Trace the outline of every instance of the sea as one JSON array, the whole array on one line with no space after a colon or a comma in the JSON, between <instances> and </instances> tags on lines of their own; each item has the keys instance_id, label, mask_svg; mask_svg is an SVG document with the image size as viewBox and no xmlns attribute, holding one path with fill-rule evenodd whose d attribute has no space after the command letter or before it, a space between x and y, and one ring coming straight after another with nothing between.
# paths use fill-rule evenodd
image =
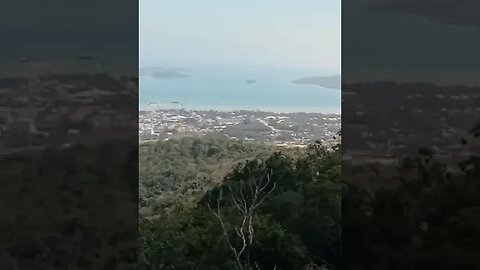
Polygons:
<instances>
[{"instance_id":1,"label":"sea","mask_svg":"<svg viewBox=\"0 0 480 270\"><path fill-rule=\"evenodd\" d=\"M304 69L273 68L269 69L247 68L193 68L180 70L189 74L190 78L157 78L149 76L140 76L140 83L139 104L141 110L162 109L209 110L225 111L246 110L256 110L274 112L311 112L340 114L341 109L341 91L337 89L328 89L313 85L297 84L292 81L305 77L316 76L327 76L336 74L320 74L314 70Z\"/></svg>"}]
</instances>

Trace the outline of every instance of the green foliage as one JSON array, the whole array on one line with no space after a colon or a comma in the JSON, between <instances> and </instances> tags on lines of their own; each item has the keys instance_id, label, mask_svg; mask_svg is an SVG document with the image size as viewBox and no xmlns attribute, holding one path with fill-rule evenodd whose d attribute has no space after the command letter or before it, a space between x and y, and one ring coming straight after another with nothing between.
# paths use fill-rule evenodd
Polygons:
<instances>
[{"instance_id":1,"label":"green foliage","mask_svg":"<svg viewBox=\"0 0 480 270\"><path fill-rule=\"evenodd\" d=\"M271 146L215 139L184 139L180 141L171 141L143 144L140 148L141 250L141 269L239 269L225 234L234 248L241 248L243 241L235 234L243 217L231 197L243 195L247 203L252 203L251 189L268 175L270 180L266 189L271 191L253 212L254 241L248 249L248 261L241 261L246 265L245 269L254 269L255 263L262 269L304 269L308 264L327 265L332 268L338 268L340 252L340 151L329 151L317 144L303 150L281 149ZM223 199L219 205L225 229L213 213L220 193Z\"/></svg>"},{"instance_id":2,"label":"green foliage","mask_svg":"<svg viewBox=\"0 0 480 270\"><path fill-rule=\"evenodd\" d=\"M416 158L406 158L398 167L400 178L396 187L379 189L369 194L360 188L353 185L345 190L344 216L346 227L346 241L348 248L349 267L362 266L371 269L450 269L456 267L464 269L480 269L478 261L478 248L480 244L479 218L480 214L479 179L479 156L473 155L466 161L459 164L463 170L452 175L451 170L455 165L446 165L435 159L435 154L427 148L421 148ZM412 175L407 179L402 177L406 175Z\"/></svg>"},{"instance_id":3,"label":"green foliage","mask_svg":"<svg viewBox=\"0 0 480 270\"><path fill-rule=\"evenodd\" d=\"M211 185L221 182L222 178L238 163L255 154L262 155L266 155L272 150L265 146L254 144L244 144L234 141L210 138L204 140L193 138L185 138L179 141L167 141L141 144L139 151L140 201L142 207L149 207L152 202L158 202L159 197L166 197L168 202L171 193L175 198L179 194L195 195L202 192Z\"/></svg>"}]
</instances>

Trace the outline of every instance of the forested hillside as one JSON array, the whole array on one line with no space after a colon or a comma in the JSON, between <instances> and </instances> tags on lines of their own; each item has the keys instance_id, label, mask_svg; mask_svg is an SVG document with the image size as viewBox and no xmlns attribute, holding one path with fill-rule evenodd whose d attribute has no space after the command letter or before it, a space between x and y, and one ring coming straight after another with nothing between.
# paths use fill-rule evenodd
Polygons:
<instances>
[{"instance_id":1,"label":"forested hillside","mask_svg":"<svg viewBox=\"0 0 480 270\"><path fill-rule=\"evenodd\" d=\"M340 252L340 150L328 151L320 145L312 145L306 149L291 149L219 139L204 138L150 143L140 145L140 231L141 251L140 258L142 269L263 269L338 269Z\"/></svg>"},{"instance_id":2,"label":"forested hillside","mask_svg":"<svg viewBox=\"0 0 480 270\"><path fill-rule=\"evenodd\" d=\"M405 158L394 168L397 173L393 178L396 182L396 186L391 188L379 188L372 192L365 186L351 184L346 186L343 192L343 256L348 259L344 265L348 269L480 269L478 257L480 244L480 199L478 195L480 190L480 158L478 153L473 153L466 159L454 165L447 165L440 161L434 150L426 147L420 148L416 158ZM372 180L392 181L379 174ZM458 166L460 173L451 169ZM379 171L379 166L371 169ZM344 165L343 170L350 167Z\"/></svg>"}]
</instances>

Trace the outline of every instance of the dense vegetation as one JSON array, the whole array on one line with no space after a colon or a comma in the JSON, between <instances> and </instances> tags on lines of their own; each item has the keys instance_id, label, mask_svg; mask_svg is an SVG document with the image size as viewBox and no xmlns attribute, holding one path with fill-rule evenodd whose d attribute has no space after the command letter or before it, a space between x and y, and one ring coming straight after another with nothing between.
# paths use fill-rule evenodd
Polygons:
<instances>
[{"instance_id":1,"label":"dense vegetation","mask_svg":"<svg viewBox=\"0 0 480 270\"><path fill-rule=\"evenodd\" d=\"M271 146L244 143L226 140L205 138L149 143L140 146L140 236L141 251L140 258L142 269L263 269L335 269L339 267L340 247L340 158L339 149L329 151L320 145L312 145L306 149L281 149Z\"/></svg>"},{"instance_id":2,"label":"dense vegetation","mask_svg":"<svg viewBox=\"0 0 480 270\"><path fill-rule=\"evenodd\" d=\"M480 244L480 199L478 195L480 190L480 158L478 154L473 154L466 160L458 163L461 172L453 174L450 169L456 165L446 165L436 159L436 152L428 148L420 148L416 158L405 158L398 166L397 186L393 188L382 188L368 194L363 187L351 185L343 191L343 253L346 269L480 269L478 257Z\"/></svg>"},{"instance_id":3,"label":"dense vegetation","mask_svg":"<svg viewBox=\"0 0 480 270\"><path fill-rule=\"evenodd\" d=\"M120 266L131 269L136 267L138 250L137 220L131 218L137 215L137 177L138 173L137 162L138 145L130 140L107 140L95 145L76 145L62 149L56 148L48 148L43 150L25 151L1 157L0 178L2 182L0 205L2 213L0 222L2 231L7 233L1 233L0 269L115 269Z\"/></svg>"}]
</instances>

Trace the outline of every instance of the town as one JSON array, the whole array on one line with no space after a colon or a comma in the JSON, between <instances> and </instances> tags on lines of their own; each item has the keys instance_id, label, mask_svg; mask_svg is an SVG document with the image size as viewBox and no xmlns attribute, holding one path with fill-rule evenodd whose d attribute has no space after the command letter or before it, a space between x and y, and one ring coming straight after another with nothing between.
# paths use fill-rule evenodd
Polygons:
<instances>
[{"instance_id":1,"label":"town","mask_svg":"<svg viewBox=\"0 0 480 270\"><path fill-rule=\"evenodd\" d=\"M458 165L477 156L480 151L480 143L473 129L480 118L480 110L478 106L480 100L479 87L463 86L441 86L425 83L370 82L372 83L344 84L342 90L343 105L342 112L342 141L343 155L342 172L343 176L350 184L356 183L363 188L385 187L389 185L397 186L399 178L409 179L415 176L411 169L402 165L425 155L430 156L437 162L444 165L449 174L462 175L462 167Z\"/></svg>"},{"instance_id":2,"label":"town","mask_svg":"<svg viewBox=\"0 0 480 270\"><path fill-rule=\"evenodd\" d=\"M41 150L48 147L63 148L78 144L96 144L113 139L136 136L137 117L138 109L128 105L136 103L138 87L138 79L125 77L116 78L104 73L99 74L56 74L41 76L33 78L0 78L0 142L1 150L0 155L8 155L18 152L28 152Z\"/></svg>"},{"instance_id":3,"label":"town","mask_svg":"<svg viewBox=\"0 0 480 270\"><path fill-rule=\"evenodd\" d=\"M177 109L159 109L161 110L139 111L139 134L140 142L152 140L164 140L210 135L220 135L235 140L251 141L289 147L304 147L313 142L320 142L326 146L332 146L339 142L339 135L341 120L340 115L334 114L308 113L278 113L259 111L249 111L243 110L227 112L210 110L204 111Z\"/></svg>"},{"instance_id":4,"label":"town","mask_svg":"<svg viewBox=\"0 0 480 270\"><path fill-rule=\"evenodd\" d=\"M460 138L469 139L473 144L474 140L468 133L479 119L480 111L478 107L480 96L478 87L456 86L436 86L432 84L420 83L406 83L382 82L361 84L345 85L343 89L343 124L342 129L345 135L344 155L358 157L367 156L372 157L415 156L419 148L427 146L439 149L439 155L449 159L454 155L463 158L468 157L473 151L478 153L478 149L466 149Z\"/></svg>"}]
</instances>

